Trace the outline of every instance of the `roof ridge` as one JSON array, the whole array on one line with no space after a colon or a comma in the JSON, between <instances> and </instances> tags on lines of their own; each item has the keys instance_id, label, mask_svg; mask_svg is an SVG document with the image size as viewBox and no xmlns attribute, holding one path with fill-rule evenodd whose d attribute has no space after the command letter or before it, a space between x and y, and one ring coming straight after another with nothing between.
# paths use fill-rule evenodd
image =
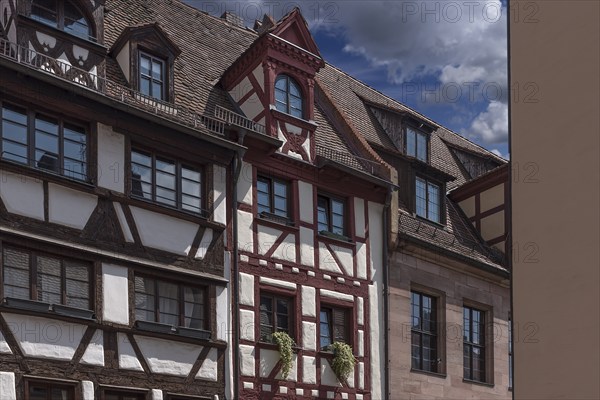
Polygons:
<instances>
[{"instance_id":1,"label":"roof ridge","mask_svg":"<svg viewBox=\"0 0 600 400\"><path fill-rule=\"evenodd\" d=\"M419 117L436 126L437 129L442 129L462 140L466 141L470 144L475 146L490 154L494 157L502 160L506 162L503 158L498 156L489 150L454 131L430 118L409 106L404 104L381 91L375 88L353 76L336 66L330 63L325 60L326 65L329 66L363 86L367 89L372 91L384 97L394 103L404 108L408 111L412 112L418 115ZM359 97L362 98L354 89L350 89Z\"/></svg>"}]
</instances>

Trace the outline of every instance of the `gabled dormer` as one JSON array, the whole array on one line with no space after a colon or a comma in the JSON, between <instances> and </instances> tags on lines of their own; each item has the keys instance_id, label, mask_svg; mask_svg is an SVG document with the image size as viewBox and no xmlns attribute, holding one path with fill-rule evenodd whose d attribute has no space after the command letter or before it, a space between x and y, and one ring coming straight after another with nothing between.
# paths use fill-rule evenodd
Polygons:
<instances>
[{"instance_id":1,"label":"gabled dormer","mask_svg":"<svg viewBox=\"0 0 600 400\"><path fill-rule=\"evenodd\" d=\"M280 140L284 143L278 150L283 153L310 162L314 161L314 134L316 127L314 120L314 78L316 73L324 64L317 47L299 10L296 8L277 22L266 16L254 26L259 36L253 44L223 75L221 82L243 114L248 118L259 124L265 125L267 134Z\"/></svg>"},{"instance_id":2,"label":"gabled dormer","mask_svg":"<svg viewBox=\"0 0 600 400\"><path fill-rule=\"evenodd\" d=\"M111 49L111 55L115 57L126 79L132 88L146 96L171 103L174 98L174 61L181 52L179 48L160 27L158 23L152 23L125 28Z\"/></svg>"}]
</instances>

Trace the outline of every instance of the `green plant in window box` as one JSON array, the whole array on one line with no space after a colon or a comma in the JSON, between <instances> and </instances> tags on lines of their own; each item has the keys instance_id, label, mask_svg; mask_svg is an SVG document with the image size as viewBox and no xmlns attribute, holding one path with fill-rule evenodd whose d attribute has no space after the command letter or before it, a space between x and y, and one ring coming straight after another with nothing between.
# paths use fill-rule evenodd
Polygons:
<instances>
[{"instance_id":1,"label":"green plant in window box","mask_svg":"<svg viewBox=\"0 0 600 400\"><path fill-rule=\"evenodd\" d=\"M354 371L354 368L358 361L354 356L352 349L348 344L341 342L335 342L330 345L329 349L333 352L334 356L331 366L339 381L343 383L346 382L351 373Z\"/></svg>"},{"instance_id":2,"label":"green plant in window box","mask_svg":"<svg viewBox=\"0 0 600 400\"><path fill-rule=\"evenodd\" d=\"M282 378L286 379L292 367L292 362L293 348L295 344L294 340L290 337L288 333L280 331L273 333L272 337L274 342L278 345L280 356L282 363Z\"/></svg>"}]
</instances>

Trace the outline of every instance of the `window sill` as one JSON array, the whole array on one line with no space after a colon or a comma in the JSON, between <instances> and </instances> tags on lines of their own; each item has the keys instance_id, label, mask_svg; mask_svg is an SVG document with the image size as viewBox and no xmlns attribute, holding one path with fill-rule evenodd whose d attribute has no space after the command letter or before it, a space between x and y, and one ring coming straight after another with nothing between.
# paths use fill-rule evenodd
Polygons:
<instances>
[{"instance_id":1,"label":"window sill","mask_svg":"<svg viewBox=\"0 0 600 400\"><path fill-rule=\"evenodd\" d=\"M95 315L92 310L82 309L59 304L54 304L26 299L22 299L8 297L3 299L3 306L10 309L21 310L50 315L59 315L67 317L91 321L95 321Z\"/></svg>"},{"instance_id":2,"label":"window sill","mask_svg":"<svg viewBox=\"0 0 600 400\"><path fill-rule=\"evenodd\" d=\"M280 351L279 350L279 348L277 344L269 342L259 341L257 344L258 347L263 349ZM298 353L299 351L303 350L302 347L296 346L291 347L294 353ZM294 342L296 341L292 338Z\"/></svg>"},{"instance_id":3,"label":"window sill","mask_svg":"<svg viewBox=\"0 0 600 400\"><path fill-rule=\"evenodd\" d=\"M44 180L54 183L63 184L80 189L82 189L90 193L94 193L95 185L90 180L86 181L67 177L48 170L36 168L28 165L4 159L0 159L0 166L3 170L11 172L16 174L20 174L24 177L31 177L31 179L43 181Z\"/></svg>"},{"instance_id":4,"label":"window sill","mask_svg":"<svg viewBox=\"0 0 600 400\"><path fill-rule=\"evenodd\" d=\"M317 235L319 240L322 240L327 241L333 244L338 244L347 246L351 246L355 245L351 238L341 235L339 235L324 231L320 231Z\"/></svg>"},{"instance_id":5,"label":"window sill","mask_svg":"<svg viewBox=\"0 0 600 400\"><path fill-rule=\"evenodd\" d=\"M143 331L155 333L179 336L199 340L210 340L212 335L210 331L199 329L180 327L176 327L171 325L148 321L136 320L135 325L136 329Z\"/></svg>"},{"instance_id":6,"label":"window sill","mask_svg":"<svg viewBox=\"0 0 600 400\"><path fill-rule=\"evenodd\" d=\"M294 116L290 114L277 110L274 105L271 105L270 108L271 111L276 118L281 120L311 131L313 131L319 126L315 122Z\"/></svg>"},{"instance_id":7,"label":"window sill","mask_svg":"<svg viewBox=\"0 0 600 400\"><path fill-rule=\"evenodd\" d=\"M275 228L282 229L290 231L298 231L299 229L293 221L289 220L286 222L282 221L285 219L280 219L280 217L276 218L272 218L269 216L264 216L260 214L257 217L257 221L262 224L271 226Z\"/></svg>"},{"instance_id":8,"label":"window sill","mask_svg":"<svg viewBox=\"0 0 600 400\"><path fill-rule=\"evenodd\" d=\"M428 371L411 368L410 372L413 373L415 373L427 375L437 377L443 379L444 379L448 376L444 373L441 373Z\"/></svg>"},{"instance_id":9,"label":"window sill","mask_svg":"<svg viewBox=\"0 0 600 400\"><path fill-rule=\"evenodd\" d=\"M463 382L465 383L474 384L487 387L493 388L495 385L490 383L478 381L472 380L467 379L463 378Z\"/></svg>"}]
</instances>

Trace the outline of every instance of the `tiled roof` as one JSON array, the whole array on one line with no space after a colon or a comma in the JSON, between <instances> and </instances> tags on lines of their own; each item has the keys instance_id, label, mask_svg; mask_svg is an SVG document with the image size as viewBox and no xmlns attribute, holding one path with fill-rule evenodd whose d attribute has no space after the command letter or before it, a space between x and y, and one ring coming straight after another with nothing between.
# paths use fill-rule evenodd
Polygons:
<instances>
[{"instance_id":1,"label":"tiled roof","mask_svg":"<svg viewBox=\"0 0 600 400\"><path fill-rule=\"evenodd\" d=\"M105 46L110 49L126 27L156 22L181 51L174 64L174 74L175 104L189 108L199 113L211 115L216 104L234 111L227 94L218 84L222 75L259 37L257 33L200 11L178 0L106 0L105 35ZM456 147L495 161L501 165L504 160L391 98L379 92L327 63L317 74L317 83L331 98L336 108L352 128L371 144L391 149L396 148L369 108L378 106L402 113L409 113L432 125L435 129L431 137L431 165L457 179L448 183L448 191L468 181L469 177L452 153L448 145ZM497 259L466 220L456 205L447 199L448 225L445 229L435 229L429 224L421 222L404 210L400 210L400 227L404 234L481 262L501 268ZM328 158L334 158L326 149L333 149L347 159L353 159L349 166L368 173L368 166L356 161L357 146L350 143L338 131L322 107L315 104L314 117L318 127L315 133L318 155ZM127 83L114 57L107 60L107 77L120 83Z\"/></svg>"}]
</instances>

